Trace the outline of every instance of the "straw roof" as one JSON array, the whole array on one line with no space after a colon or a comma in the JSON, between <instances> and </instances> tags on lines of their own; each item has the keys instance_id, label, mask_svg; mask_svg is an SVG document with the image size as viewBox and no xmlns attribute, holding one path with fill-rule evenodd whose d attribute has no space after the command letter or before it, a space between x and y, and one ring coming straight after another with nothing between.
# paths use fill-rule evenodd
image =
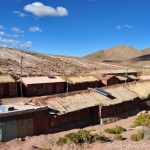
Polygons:
<instances>
[{"instance_id":1,"label":"straw roof","mask_svg":"<svg viewBox=\"0 0 150 150\"><path fill-rule=\"evenodd\" d=\"M140 79L139 78L133 75L128 75L129 78L136 80Z\"/></svg>"},{"instance_id":2,"label":"straw roof","mask_svg":"<svg viewBox=\"0 0 150 150\"><path fill-rule=\"evenodd\" d=\"M133 91L137 93L138 94L140 99L144 100L150 98L150 80L148 81L137 82L135 83L125 84L124 87L128 88L128 89Z\"/></svg>"},{"instance_id":3,"label":"straw roof","mask_svg":"<svg viewBox=\"0 0 150 150\"><path fill-rule=\"evenodd\" d=\"M2 75L4 76L0 76L0 83L15 83L15 81L12 76L8 75Z\"/></svg>"},{"instance_id":4,"label":"straw roof","mask_svg":"<svg viewBox=\"0 0 150 150\"><path fill-rule=\"evenodd\" d=\"M117 74L121 73L125 74L126 73L136 73L137 71L133 69L119 69L117 70L104 70L100 71L100 74Z\"/></svg>"},{"instance_id":5,"label":"straw roof","mask_svg":"<svg viewBox=\"0 0 150 150\"><path fill-rule=\"evenodd\" d=\"M93 76L77 76L73 77L69 77L68 76L67 81L74 84L77 83L90 82L98 81L98 79Z\"/></svg>"},{"instance_id":6,"label":"straw roof","mask_svg":"<svg viewBox=\"0 0 150 150\"><path fill-rule=\"evenodd\" d=\"M142 75L144 76L139 76L140 79L145 80L150 80L150 75Z\"/></svg>"},{"instance_id":7,"label":"straw roof","mask_svg":"<svg viewBox=\"0 0 150 150\"><path fill-rule=\"evenodd\" d=\"M124 87L121 86L116 88L111 88L105 89L106 91L111 93L115 98L116 99L111 99L97 92L93 91L84 92L77 94L61 97L56 97L50 98L46 100L48 107L54 109L54 110L58 110L60 113L61 114L67 113L83 109L100 105L102 106L106 106L113 105L124 102L124 101L128 101L133 100L139 96L135 93L131 91ZM128 93L129 94L124 94L124 93Z\"/></svg>"}]
</instances>

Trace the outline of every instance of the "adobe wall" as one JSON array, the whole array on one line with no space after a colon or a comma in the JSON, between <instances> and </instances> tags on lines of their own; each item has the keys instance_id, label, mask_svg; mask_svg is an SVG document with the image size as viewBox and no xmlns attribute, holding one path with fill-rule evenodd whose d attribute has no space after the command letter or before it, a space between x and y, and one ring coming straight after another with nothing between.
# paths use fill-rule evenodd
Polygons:
<instances>
[{"instance_id":1,"label":"adobe wall","mask_svg":"<svg viewBox=\"0 0 150 150\"><path fill-rule=\"evenodd\" d=\"M17 97L18 94L17 83L0 83L0 98L16 97Z\"/></svg>"},{"instance_id":2,"label":"adobe wall","mask_svg":"<svg viewBox=\"0 0 150 150\"><path fill-rule=\"evenodd\" d=\"M140 100L138 99L136 99L132 101L127 101L122 103L108 106L102 106L100 107L101 119L101 124L105 124L117 121L118 120L129 117L130 116L134 115L138 112L140 111L139 104L140 104Z\"/></svg>"},{"instance_id":3,"label":"adobe wall","mask_svg":"<svg viewBox=\"0 0 150 150\"><path fill-rule=\"evenodd\" d=\"M97 106L95 107L87 108L85 109L73 112L72 112L58 116L52 116L52 114L49 118L49 132L52 133L68 130L76 128L81 128L91 125L98 124L100 123L99 112L99 107Z\"/></svg>"},{"instance_id":4,"label":"adobe wall","mask_svg":"<svg viewBox=\"0 0 150 150\"><path fill-rule=\"evenodd\" d=\"M27 86L27 88L24 84L23 86L23 90L24 96L31 96L29 97L36 96L50 95L53 94L64 93L65 87L65 83L63 82L59 83L55 83L41 84L32 84Z\"/></svg>"}]
</instances>

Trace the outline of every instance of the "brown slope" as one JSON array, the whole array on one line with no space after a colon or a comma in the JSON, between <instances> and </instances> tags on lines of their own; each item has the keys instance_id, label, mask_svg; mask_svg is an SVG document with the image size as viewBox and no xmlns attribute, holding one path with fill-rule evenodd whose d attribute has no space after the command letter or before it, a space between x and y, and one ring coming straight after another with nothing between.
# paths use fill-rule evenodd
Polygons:
<instances>
[{"instance_id":1,"label":"brown slope","mask_svg":"<svg viewBox=\"0 0 150 150\"><path fill-rule=\"evenodd\" d=\"M147 49L142 50L143 55L150 54L150 48L145 48Z\"/></svg>"},{"instance_id":2,"label":"brown slope","mask_svg":"<svg viewBox=\"0 0 150 150\"><path fill-rule=\"evenodd\" d=\"M135 57L141 56L142 54L142 52L130 46L118 45L120 46L117 46L107 49L103 51L98 51L94 53L93 53L90 55L85 56L85 58L92 60L99 60L97 61L101 60L103 61L105 60L110 61L108 60L113 61L113 60L116 61L121 61L131 59Z\"/></svg>"},{"instance_id":3,"label":"brown slope","mask_svg":"<svg viewBox=\"0 0 150 150\"><path fill-rule=\"evenodd\" d=\"M98 62L89 61L89 60L83 58L64 56L50 55L46 55L33 52L17 50L8 48L0 47L0 73L9 73L11 74L20 75L20 57L22 54L23 58L23 75L31 75L29 76L36 75L55 75L72 74L87 73L101 69L105 68L107 65L107 68L112 68L112 65L108 65Z\"/></svg>"}]
</instances>

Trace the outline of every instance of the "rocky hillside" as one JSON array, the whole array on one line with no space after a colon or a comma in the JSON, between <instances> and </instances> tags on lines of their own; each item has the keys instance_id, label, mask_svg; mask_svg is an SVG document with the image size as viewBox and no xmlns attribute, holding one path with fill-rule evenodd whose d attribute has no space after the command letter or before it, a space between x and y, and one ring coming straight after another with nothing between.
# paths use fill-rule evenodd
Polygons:
<instances>
[{"instance_id":1,"label":"rocky hillside","mask_svg":"<svg viewBox=\"0 0 150 150\"><path fill-rule=\"evenodd\" d=\"M54 75L71 74L88 73L97 70L101 69L118 68L118 66L104 64L104 63L90 61L83 58L73 57L62 56L48 55L41 54L27 51L24 51L13 49L2 47L0 47L0 72L3 73L8 73L16 75L20 75L20 70L21 54L23 57L23 75L31 75L29 76L36 75Z\"/></svg>"}]
</instances>

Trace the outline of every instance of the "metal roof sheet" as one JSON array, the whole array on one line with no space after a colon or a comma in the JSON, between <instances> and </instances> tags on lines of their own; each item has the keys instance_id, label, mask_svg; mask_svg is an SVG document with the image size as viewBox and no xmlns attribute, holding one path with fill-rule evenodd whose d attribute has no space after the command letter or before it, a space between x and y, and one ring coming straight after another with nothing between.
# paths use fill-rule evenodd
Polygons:
<instances>
[{"instance_id":1,"label":"metal roof sheet","mask_svg":"<svg viewBox=\"0 0 150 150\"><path fill-rule=\"evenodd\" d=\"M25 85L33 84L37 84L52 83L65 82L64 80L57 76L53 76L56 78L50 78L46 76L42 77L24 77L23 76L22 81Z\"/></svg>"}]
</instances>

